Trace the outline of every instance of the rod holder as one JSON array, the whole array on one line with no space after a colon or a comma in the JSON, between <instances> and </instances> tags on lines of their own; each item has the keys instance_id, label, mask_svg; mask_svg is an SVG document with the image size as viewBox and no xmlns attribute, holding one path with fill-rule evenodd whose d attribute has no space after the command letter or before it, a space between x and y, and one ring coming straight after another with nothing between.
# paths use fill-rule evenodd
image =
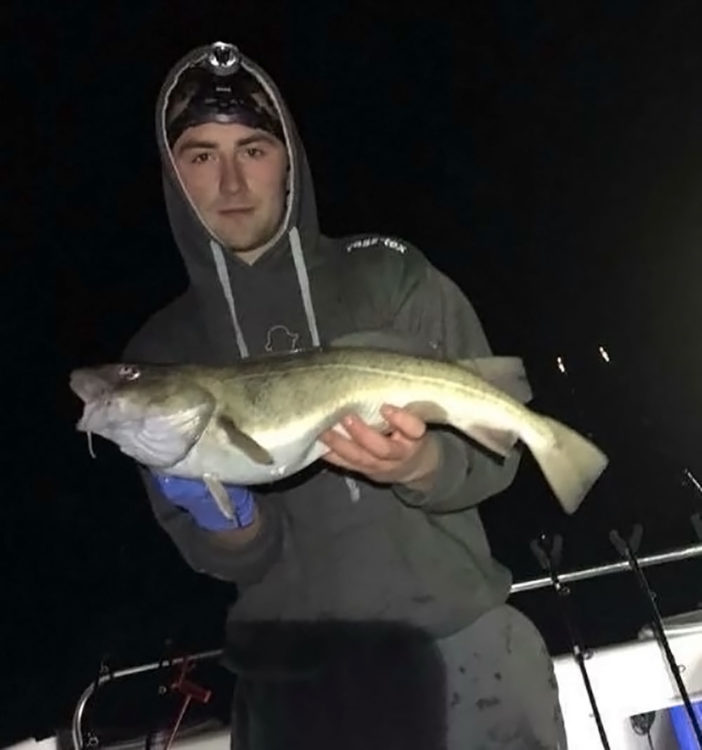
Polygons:
<instances>
[{"instance_id":1,"label":"rod holder","mask_svg":"<svg viewBox=\"0 0 702 750\"><path fill-rule=\"evenodd\" d=\"M546 534L542 533L539 538L531 541L530 546L532 551L543 570L548 574L560 605L562 615L571 643L572 652L581 674L604 750L610 750L610 746L585 664L585 660L591 656L591 652L586 649L573 615L569 587L561 582L558 571L562 560L563 544L563 537L559 534L550 539Z\"/></svg>"},{"instance_id":2,"label":"rod holder","mask_svg":"<svg viewBox=\"0 0 702 750\"><path fill-rule=\"evenodd\" d=\"M670 647L661 616L657 607L655 594L650 587L645 575L638 561L636 553L642 539L642 528L639 524L635 526L630 539L626 540L615 530L610 531L610 539L614 547L626 561L635 577L642 596L650 611L650 623L655 637L664 653L668 665L686 709L692 728L702 748L702 730L695 714L689 695L682 679L679 667Z\"/></svg>"}]
</instances>

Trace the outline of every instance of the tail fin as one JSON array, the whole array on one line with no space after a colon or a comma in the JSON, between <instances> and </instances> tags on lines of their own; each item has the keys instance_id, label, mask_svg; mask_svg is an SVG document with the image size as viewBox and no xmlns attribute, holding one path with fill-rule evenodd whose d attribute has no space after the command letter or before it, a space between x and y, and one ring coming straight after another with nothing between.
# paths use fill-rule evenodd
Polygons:
<instances>
[{"instance_id":1,"label":"tail fin","mask_svg":"<svg viewBox=\"0 0 702 750\"><path fill-rule=\"evenodd\" d=\"M567 426L544 416L555 437L555 443L546 447L535 447L529 446L538 464L565 511L569 514L574 514L591 488L608 465L608 459L604 453L591 442Z\"/></svg>"}]
</instances>

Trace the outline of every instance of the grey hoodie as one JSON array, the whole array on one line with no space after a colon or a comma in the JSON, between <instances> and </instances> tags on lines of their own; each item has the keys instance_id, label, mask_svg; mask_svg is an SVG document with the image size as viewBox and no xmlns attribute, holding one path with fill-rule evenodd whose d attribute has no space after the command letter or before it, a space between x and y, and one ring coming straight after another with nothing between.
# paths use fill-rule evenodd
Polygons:
<instances>
[{"instance_id":1,"label":"grey hoodie","mask_svg":"<svg viewBox=\"0 0 702 750\"><path fill-rule=\"evenodd\" d=\"M155 516L189 565L199 572L237 584L239 596L229 612L230 628L254 622L313 622L329 618L350 622L386 621L405 622L438 638L456 632L508 598L511 574L492 557L476 506L512 483L519 460L517 452L503 464L449 431L440 431L441 463L433 492L423 495L398 486L380 486L341 474L321 463L281 484L253 488L262 518L261 533L246 547L236 551L217 542L215 535L199 528L188 514L166 501L145 472L144 479ZM290 159L288 206L284 221L266 253L250 267L225 248L199 219L177 178L165 139L163 110L166 96L183 67L206 54L207 48L197 48L173 67L160 92L156 114L158 143L163 166L163 185L170 224L191 281L185 293L147 320L125 349L127 359L154 362L192 362L223 365L260 353L312 347L358 331L376 331L382 340L400 342L405 350L449 358L484 356L491 352L476 313L456 285L433 267L416 247L399 238L367 234L332 239L319 232L312 179L305 152L288 109L274 83L254 62L244 57L243 64L268 90L283 121Z\"/></svg>"}]
</instances>

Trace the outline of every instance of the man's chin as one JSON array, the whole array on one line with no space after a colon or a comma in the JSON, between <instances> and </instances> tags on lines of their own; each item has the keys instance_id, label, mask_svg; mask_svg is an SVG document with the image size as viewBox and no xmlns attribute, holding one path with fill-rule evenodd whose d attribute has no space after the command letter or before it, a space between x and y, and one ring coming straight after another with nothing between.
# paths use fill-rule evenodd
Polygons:
<instances>
[{"instance_id":1,"label":"man's chin","mask_svg":"<svg viewBox=\"0 0 702 750\"><path fill-rule=\"evenodd\" d=\"M275 236L275 232L260 233L254 236L245 237L241 236L226 236L222 237L222 244L231 252L235 254L250 254L263 248Z\"/></svg>"},{"instance_id":2,"label":"man's chin","mask_svg":"<svg viewBox=\"0 0 702 750\"><path fill-rule=\"evenodd\" d=\"M280 227L278 222L274 228L254 222L251 216L247 221L236 223L232 221L212 221L210 226L213 233L223 247L234 254L241 255L255 253L270 242Z\"/></svg>"}]
</instances>

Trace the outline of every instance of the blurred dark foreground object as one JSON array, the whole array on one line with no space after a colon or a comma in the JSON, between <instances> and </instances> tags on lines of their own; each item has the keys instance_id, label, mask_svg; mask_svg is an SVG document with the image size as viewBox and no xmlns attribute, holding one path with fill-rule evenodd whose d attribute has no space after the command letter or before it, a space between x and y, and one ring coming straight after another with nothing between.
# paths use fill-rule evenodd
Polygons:
<instances>
[{"instance_id":1,"label":"blurred dark foreground object","mask_svg":"<svg viewBox=\"0 0 702 750\"><path fill-rule=\"evenodd\" d=\"M442 750L445 746L445 674L441 655L434 641L425 633L405 624L382 622L349 622L326 621L313 623L254 623L244 626L239 624L230 630L223 663L237 674L234 717L237 750L297 750L329 750Z\"/></svg>"}]
</instances>

